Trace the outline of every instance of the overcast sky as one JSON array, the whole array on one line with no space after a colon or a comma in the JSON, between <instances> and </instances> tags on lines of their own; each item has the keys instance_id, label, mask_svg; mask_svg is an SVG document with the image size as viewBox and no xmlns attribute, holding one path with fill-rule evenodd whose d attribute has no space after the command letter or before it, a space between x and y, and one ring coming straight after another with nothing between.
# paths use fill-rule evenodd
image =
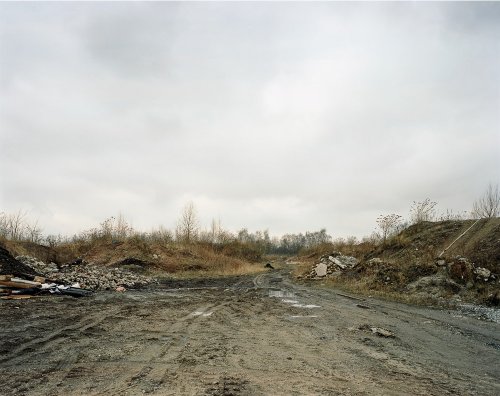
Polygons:
<instances>
[{"instance_id":1,"label":"overcast sky","mask_svg":"<svg viewBox=\"0 0 500 396\"><path fill-rule=\"evenodd\" d=\"M335 237L371 234L379 214L396 213L408 217L411 202L431 198L442 212L468 210L490 183L500 182L500 3L0 3L0 212L24 210L43 227L45 233L72 233L98 225L103 219L121 212L137 228L146 231L161 224L173 228L184 204L193 200L204 227L217 217L227 229L269 229L272 235L325 228Z\"/></svg>"}]
</instances>

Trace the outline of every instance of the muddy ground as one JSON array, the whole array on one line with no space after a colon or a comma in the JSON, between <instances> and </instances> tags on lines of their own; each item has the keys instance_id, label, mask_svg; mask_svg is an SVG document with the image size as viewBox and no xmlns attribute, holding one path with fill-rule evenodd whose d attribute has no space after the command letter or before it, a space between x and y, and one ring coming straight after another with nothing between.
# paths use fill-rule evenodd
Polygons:
<instances>
[{"instance_id":1,"label":"muddy ground","mask_svg":"<svg viewBox=\"0 0 500 396\"><path fill-rule=\"evenodd\" d=\"M424 308L367 298L360 300L317 284L293 284L285 269L249 277L239 277L214 280L165 282L155 289L119 293L101 292L89 298L49 297L0 302L0 395L381 395L444 395L449 394L500 395L500 325L455 311ZM373 333L369 327L384 328L396 336L386 338Z\"/></svg>"}]
</instances>

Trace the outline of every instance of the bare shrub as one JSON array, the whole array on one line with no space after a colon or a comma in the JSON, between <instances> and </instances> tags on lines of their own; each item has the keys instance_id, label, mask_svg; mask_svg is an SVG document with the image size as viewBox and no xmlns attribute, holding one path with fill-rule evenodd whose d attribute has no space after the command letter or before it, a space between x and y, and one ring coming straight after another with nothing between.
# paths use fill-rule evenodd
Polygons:
<instances>
[{"instance_id":1,"label":"bare shrub","mask_svg":"<svg viewBox=\"0 0 500 396\"><path fill-rule=\"evenodd\" d=\"M464 220L468 219L470 217L470 213L466 211L458 212L454 212L453 210L447 209L446 212L441 214L438 218L439 221L446 221L453 220L457 221Z\"/></svg>"},{"instance_id":2,"label":"bare shrub","mask_svg":"<svg viewBox=\"0 0 500 396\"><path fill-rule=\"evenodd\" d=\"M498 217L500 213L500 192L498 184L494 186L490 183L488 187L482 197L475 201L473 205L472 214L474 218L489 218Z\"/></svg>"},{"instance_id":3,"label":"bare shrub","mask_svg":"<svg viewBox=\"0 0 500 396\"><path fill-rule=\"evenodd\" d=\"M377 218L377 223L381 231L381 235L382 243L386 242L387 238L393 235L397 232L399 226L402 222L402 216L395 214L389 214L387 215L382 215Z\"/></svg>"},{"instance_id":4,"label":"bare shrub","mask_svg":"<svg viewBox=\"0 0 500 396\"><path fill-rule=\"evenodd\" d=\"M65 242L65 239L60 234L58 235L48 235L45 239L44 241L46 245L52 248L54 248L60 245L64 242Z\"/></svg>"},{"instance_id":5,"label":"bare shrub","mask_svg":"<svg viewBox=\"0 0 500 396\"><path fill-rule=\"evenodd\" d=\"M411 224L418 224L425 221L433 221L436 216L435 207L438 203L431 201L428 197L424 201L418 202L414 201L411 206L410 211L410 220Z\"/></svg>"},{"instance_id":6,"label":"bare shrub","mask_svg":"<svg viewBox=\"0 0 500 396\"><path fill-rule=\"evenodd\" d=\"M153 229L149 235L150 240L153 242L161 243L166 244L172 243L174 239L174 235L173 232L167 229L162 226L158 227L160 228L154 229Z\"/></svg>"},{"instance_id":7,"label":"bare shrub","mask_svg":"<svg viewBox=\"0 0 500 396\"><path fill-rule=\"evenodd\" d=\"M134 234L133 227L129 224L121 213L116 217L112 216L102 222L98 231L99 236L106 239L120 240L123 241L128 237Z\"/></svg>"}]
</instances>

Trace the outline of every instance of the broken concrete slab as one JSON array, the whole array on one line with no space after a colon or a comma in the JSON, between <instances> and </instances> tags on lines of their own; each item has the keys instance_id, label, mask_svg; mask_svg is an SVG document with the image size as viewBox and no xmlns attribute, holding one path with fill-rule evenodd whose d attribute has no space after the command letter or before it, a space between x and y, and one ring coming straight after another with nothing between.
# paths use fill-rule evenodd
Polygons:
<instances>
[{"instance_id":1,"label":"broken concrete slab","mask_svg":"<svg viewBox=\"0 0 500 396\"><path fill-rule=\"evenodd\" d=\"M315 272L317 277L323 277L327 275L328 266L324 263L318 263L314 269Z\"/></svg>"}]
</instances>

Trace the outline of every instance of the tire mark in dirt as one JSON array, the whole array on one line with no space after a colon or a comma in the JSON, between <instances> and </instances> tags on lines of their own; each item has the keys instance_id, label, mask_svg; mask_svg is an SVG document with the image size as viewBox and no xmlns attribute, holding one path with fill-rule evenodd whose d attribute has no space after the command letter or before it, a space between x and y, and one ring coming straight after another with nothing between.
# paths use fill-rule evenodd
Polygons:
<instances>
[{"instance_id":1,"label":"tire mark in dirt","mask_svg":"<svg viewBox=\"0 0 500 396\"><path fill-rule=\"evenodd\" d=\"M197 312L210 312L215 314L228 303L224 301L214 304L204 302L201 307L197 308L181 317L176 319L173 323L162 331L163 337L167 342L160 346L156 345L141 353L145 358L143 363L137 365L133 372L115 379L114 383L107 386L102 390L107 394L112 395L123 395L124 392L139 388L146 388L142 391L155 391L175 379L180 368L187 366L196 362L192 355L190 342L206 324L209 321L214 319L210 316L196 315Z\"/></svg>"},{"instance_id":2,"label":"tire mark in dirt","mask_svg":"<svg viewBox=\"0 0 500 396\"><path fill-rule=\"evenodd\" d=\"M55 331L42 338L35 339L16 348L8 354L0 359L0 363L8 362L9 364L16 365L22 363L23 361L31 358L31 356L25 355L22 352L35 350L40 353L44 349L53 348L53 344L57 344L58 339L62 341L66 336L68 332L76 331L76 334L80 334L90 328L102 323L106 318L100 312L94 314L86 315L82 317L73 325L66 326ZM114 312L118 311L118 307L112 311Z\"/></svg>"}]
</instances>

